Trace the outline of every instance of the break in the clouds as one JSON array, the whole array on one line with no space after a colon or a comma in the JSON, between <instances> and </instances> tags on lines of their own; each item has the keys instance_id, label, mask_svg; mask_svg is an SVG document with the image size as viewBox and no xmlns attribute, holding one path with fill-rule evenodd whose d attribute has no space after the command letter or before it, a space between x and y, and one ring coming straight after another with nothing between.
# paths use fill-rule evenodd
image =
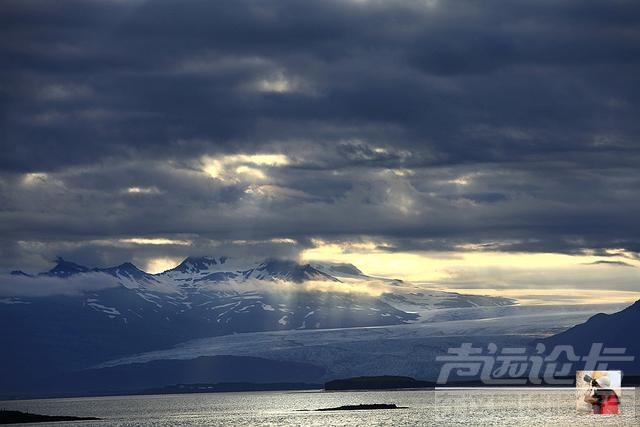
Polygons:
<instances>
[{"instance_id":1,"label":"break in the clouds","mask_svg":"<svg viewBox=\"0 0 640 427\"><path fill-rule=\"evenodd\" d=\"M0 263L3 269L41 267L58 255L93 265L107 265L129 260L158 269L188 254L263 254L293 258L325 241L344 246L374 243L376 252L405 253L479 251L600 255L619 263L640 253L640 128L640 4L636 1L316 1L74 1L46 2L2 1L0 15Z\"/></svg>"}]
</instances>

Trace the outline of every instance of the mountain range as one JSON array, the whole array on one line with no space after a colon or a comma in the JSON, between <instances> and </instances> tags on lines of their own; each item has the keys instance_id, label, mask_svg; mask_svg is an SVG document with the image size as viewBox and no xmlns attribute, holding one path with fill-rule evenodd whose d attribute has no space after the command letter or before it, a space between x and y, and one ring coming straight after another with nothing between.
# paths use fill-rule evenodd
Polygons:
<instances>
[{"instance_id":1,"label":"mountain range","mask_svg":"<svg viewBox=\"0 0 640 427\"><path fill-rule=\"evenodd\" d=\"M14 288L3 287L3 294L0 298L0 321L5 326L2 338L6 345L0 356L0 362L7 373L0 378L0 391L18 391L32 388L34 383L25 379L37 378L40 385L111 359L164 348L192 339L253 332L345 328L397 325L415 322L426 312L435 308L456 307L509 306L514 300L426 290L396 279L374 278L366 275L353 265L325 263L301 264L295 261L278 259L249 260L220 257L188 257L176 267L158 274L149 274L129 262L107 268L87 267L59 258L51 270L37 274L28 274L18 270L5 277Z\"/></svg>"},{"instance_id":2,"label":"mountain range","mask_svg":"<svg viewBox=\"0 0 640 427\"><path fill-rule=\"evenodd\" d=\"M87 267L60 258L50 270L33 275L17 270L0 277L0 318L4 351L0 352L0 397L131 392L179 383L246 382L299 382L316 383L345 376L395 374L433 380L439 369L433 358L464 342L484 343L493 342L507 346L525 346L532 352L536 342L543 342L549 351L556 345L571 345L579 356L586 355L595 341L607 347L627 347L627 356L640 353L636 337L629 327L640 322L640 301L621 311L587 317L588 308L519 306L511 299L438 291L396 279L368 276L353 265L322 262L301 263L279 259L246 260L223 257L188 257L175 268L152 275L127 262L113 267ZM637 374L638 361L627 363L610 363L609 367Z\"/></svg>"}]
</instances>

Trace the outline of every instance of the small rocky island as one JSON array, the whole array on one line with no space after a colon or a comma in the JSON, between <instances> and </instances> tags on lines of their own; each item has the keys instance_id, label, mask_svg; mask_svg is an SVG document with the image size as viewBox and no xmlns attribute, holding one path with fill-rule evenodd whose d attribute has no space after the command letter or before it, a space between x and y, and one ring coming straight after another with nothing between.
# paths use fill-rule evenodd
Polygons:
<instances>
[{"instance_id":1,"label":"small rocky island","mask_svg":"<svg viewBox=\"0 0 640 427\"><path fill-rule=\"evenodd\" d=\"M100 418L92 417L59 416L52 416L35 414L12 410L0 410L0 424L34 423L45 422L62 422L77 421L100 420Z\"/></svg>"},{"instance_id":2,"label":"small rocky island","mask_svg":"<svg viewBox=\"0 0 640 427\"><path fill-rule=\"evenodd\" d=\"M331 408L324 408L318 409L315 411L341 411L364 410L391 409L401 409L407 407L401 407L394 404L383 404L379 403L377 404L370 404L348 405L344 405L339 407Z\"/></svg>"}]
</instances>

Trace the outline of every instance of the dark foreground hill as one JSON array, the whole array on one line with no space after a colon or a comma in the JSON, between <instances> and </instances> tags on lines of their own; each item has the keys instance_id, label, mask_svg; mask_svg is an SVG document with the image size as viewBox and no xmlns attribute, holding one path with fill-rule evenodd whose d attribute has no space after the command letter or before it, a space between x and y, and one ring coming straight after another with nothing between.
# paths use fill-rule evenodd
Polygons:
<instances>
[{"instance_id":1,"label":"dark foreground hill","mask_svg":"<svg viewBox=\"0 0 640 427\"><path fill-rule=\"evenodd\" d=\"M624 354L608 354L609 357L629 356L635 359L631 361L602 360L602 363L607 363L606 369L622 370L626 375L640 375L640 342L637 327L640 323L640 300L620 312L609 314L596 314L585 322L560 333L540 341L545 344L547 353L551 352L554 347L563 345L572 347L575 354L581 357L588 355L594 344L602 344L602 349L625 349ZM574 363L575 370L584 368L584 361ZM607 354L604 352L600 355L607 359Z\"/></svg>"},{"instance_id":2,"label":"dark foreground hill","mask_svg":"<svg viewBox=\"0 0 640 427\"><path fill-rule=\"evenodd\" d=\"M52 416L35 414L18 411L0 410L0 424L10 424L33 423L65 422L80 421L96 421L101 419L92 417L61 416Z\"/></svg>"}]
</instances>

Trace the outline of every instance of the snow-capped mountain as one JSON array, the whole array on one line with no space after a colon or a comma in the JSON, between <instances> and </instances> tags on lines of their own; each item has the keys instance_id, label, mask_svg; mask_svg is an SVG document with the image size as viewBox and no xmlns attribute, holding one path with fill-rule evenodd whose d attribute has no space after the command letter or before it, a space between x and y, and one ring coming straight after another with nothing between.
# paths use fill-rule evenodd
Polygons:
<instances>
[{"instance_id":1,"label":"snow-capped mountain","mask_svg":"<svg viewBox=\"0 0 640 427\"><path fill-rule=\"evenodd\" d=\"M319 328L383 325L402 323L416 319L418 315L399 310L370 295L347 292L319 292L306 288L296 289L283 284L288 283L299 284L319 281L340 284L340 280L307 264L300 264L294 261L271 259L256 261L230 260L225 257L188 257L175 268L155 275L144 272L131 263L105 268L90 268L59 258L54 268L37 276L81 280L86 277L102 274L114 279L118 285L83 293L77 298L82 300L82 307L104 314L107 318L128 324L150 316L161 315L163 322L180 322L187 318L200 321L208 326L208 335L264 330ZM30 304L36 302L22 298L22 302Z\"/></svg>"},{"instance_id":2,"label":"snow-capped mountain","mask_svg":"<svg viewBox=\"0 0 640 427\"><path fill-rule=\"evenodd\" d=\"M509 305L514 302L508 299L463 295L438 291L425 292L399 280L367 276L353 265L324 263L301 264L295 261L274 259L256 260L233 259L221 257L188 257L176 267L158 274L149 274L129 262L106 268L90 268L59 258L52 269L34 276L18 271L10 273L25 279L53 278L81 283L86 280L104 282L104 287L99 285L67 297L71 301L76 301L79 308L92 311L118 323L130 325L156 318L160 323L199 323L197 336L210 336L249 331L389 325L410 322L421 317L418 313L444 307L464 307ZM354 285L371 281L388 285L385 292L377 291L375 296L364 287L364 292L354 291ZM18 294L10 300L26 305L46 303L46 298L26 298ZM329 291L312 285L329 284ZM55 303L46 309L55 309Z\"/></svg>"},{"instance_id":3,"label":"snow-capped mountain","mask_svg":"<svg viewBox=\"0 0 640 427\"><path fill-rule=\"evenodd\" d=\"M245 281L250 279L274 281L279 280L297 283L314 280L340 281L336 278L307 264L302 265L290 260L269 259L261 261L254 261L230 260L226 257L188 257L183 262L173 269L164 272L159 275L177 281L197 283L202 281L219 282L234 279Z\"/></svg>"},{"instance_id":4,"label":"snow-capped mountain","mask_svg":"<svg viewBox=\"0 0 640 427\"><path fill-rule=\"evenodd\" d=\"M3 338L12 348L0 354L0 364L11 369L0 380L0 390L16 389L25 377L88 367L104 361L137 353L166 348L191 339L252 332L321 329L400 325L417 321L431 308L451 305L451 293L434 291L421 297L412 285L391 279L371 278L352 265L320 264L301 264L294 261L273 259L249 260L220 257L189 257L173 269L157 274L149 274L129 263L107 268L94 268L59 259L51 270L35 275L16 273L0 280L15 280L16 294L2 295L0 299L0 323L12 326L3 329ZM487 298L477 305L498 306L511 301ZM373 293L366 285L372 279L378 284ZM468 301L462 295L458 301L463 307ZM379 282L388 287L380 291ZM31 293L21 292L28 287Z\"/></svg>"},{"instance_id":5,"label":"snow-capped mountain","mask_svg":"<svg viewBox=\"0 0 640 427\"><path fill-rule=\"evenodd\" d=\"M58 257L56 265L52 269L47 272L40 273L39 275L44 276L64 277L68 277L75 274L81 273L85 273L90 271L90 269L86 267L80 265L63 259Z\"/></svg>"},{"instance_id":6,"label":"snow-capped mountain","mask_svg":"<svg viewBox=\"0 0 640 427\"><path fill-rule=\"evenodd\" d=\"M96 268L91 271L103 272L113 276L117 278L127 278L131 280L142 281L149 283L158 281L150 274L145 272L138 268L133 264L129 262L126 262L117 266L101 269Z\"/></svg>"}]
</instances>

